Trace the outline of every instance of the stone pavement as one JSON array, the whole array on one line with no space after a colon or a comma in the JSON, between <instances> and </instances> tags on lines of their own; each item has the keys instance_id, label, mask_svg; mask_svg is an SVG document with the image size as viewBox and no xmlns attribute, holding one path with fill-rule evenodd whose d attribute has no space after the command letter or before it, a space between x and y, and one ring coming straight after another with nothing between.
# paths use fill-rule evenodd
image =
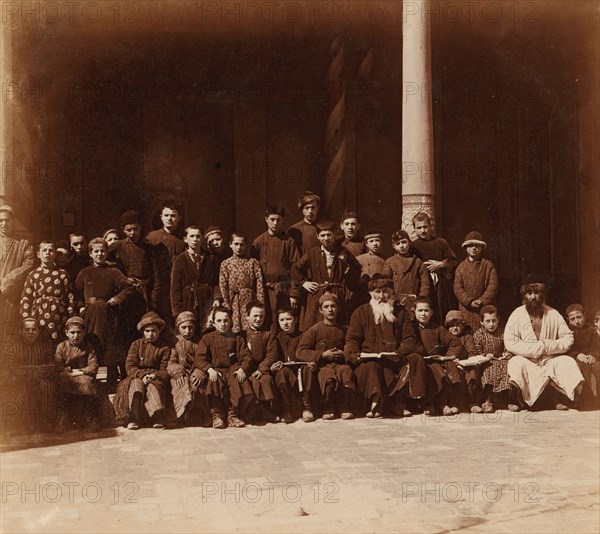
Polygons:
<instances>
[{"instance_id":1,"label":"stone pavement","mask_svg":"<svg viewBox=\"0 0 600 534\"><path fill-rule=\"evenodd\" d=\"M0 453L2 492L0 528L2 532L410 532L600 532L600 468L599 444L600 412L562 412L548 411L428 418L365 420L284 424L221 430L190 428L171 430L108 430L95 436L74 433L18 444L23 449Z\"/></svg>"}]
</instances>

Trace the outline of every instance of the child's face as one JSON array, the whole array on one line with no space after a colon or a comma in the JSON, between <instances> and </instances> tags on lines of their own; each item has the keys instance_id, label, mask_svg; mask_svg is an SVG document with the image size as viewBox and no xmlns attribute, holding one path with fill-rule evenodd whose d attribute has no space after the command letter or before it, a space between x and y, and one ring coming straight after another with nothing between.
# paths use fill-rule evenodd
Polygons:
<instances>
[{"instance_id":1,"label":"child's face","mask_svg":"<svg viewBox=\"0 0 600 534\"><path fill-rule=\"evenodd\" d=\"M265 312L264 308L252 307L248 315L248 323L251 327L255 329L259 329L262 325L264 321L265 316Z\"/></svg>"},{"instance_id":2,"label":"child's face","mask_svg":"<svg viewBox=\"0 0 600 534\"><path fill-rule=\"evenodd\" d=\"M244 238L235 236L230 244L230 248L235 256L241 256L244 254L246 247L246 243Z\"/></svg>"},{"instance_id":3,"label":"child's face","mask_svg":"<svg viewBox=\"0 0 600 534\"><path fill-rule=\"evenodd\" d=\"M178 211L165 207L162 211L160 217L163 225L166 230L170 231L174 231L177 227L180 221L180 215Z\"/></svg>"},{"instance_id":4,"label":"child's face","mask_svg":"<svg viewBox=\"0 0 600 534\"><path fill-rule=\"evenodd\" d=\"M105 241L107 242L108 246L110 246L116 242L119 241L119 235L115 232L111 232L106 236Z\"/></svg>"},{"instance_id":5,"label":"child's face","mask_svg":"<svg viewBox=\"0 0 600 534\"><path fill-rule=\"evenodd\" d=\"M66 335L68 339L71 344L76 346L80 344L84 337L85 333L82 327L76 326L69 326L65 331Z\"/></svg>"},{"instance_id":6,"label":"child's face","mask_svg":"<svg viewBox=\"0 0 600 534\"><path fill-rule=\"evenodd\" d=\"M406 255L408 254L410 245L410 241L408 239L404 238L399 241L393 244L393 247L399 254Z\"/></svg>"},{"instance_id":7,"label":"child's face","mask_svg":"<svg viewBox=\"0 0 600 534\"><path fill-rule=\"evenodd\" d=\"M295 325L296 321L294 316L290 312L279 313L278 322L281 330L287 333L292 333L295 329Z\"/></svg>"},{"instance_id":8,"label":"child's face","mask_svg":"<svg viewBox=\"0 0 600 534\"><path fill-rule=\"evenodd\" d=\"M34 343L37 339L40 332L39 327L35 321L24 321L24 322L21 328L21 332L23 339L26 343Z\"/></svg>"},{"instance_id":9,"label":"child's face","mask_svg":"<svg viewBox=\"0 0 600 534\"><path fill-rule=\"evenodd\" d=\"M596 318L594 322L594 326L597 333L598 334L600 335L600 318Z\"/></svg>"},{"instance_id":10,"label":"child's face","mask_svg":"<svg viewBox=\"0 0 600 534\"><path fill-rule=\"evenodd\" d=\"M226 312L216 312L214 318L213 322L215 327L218 332L223 334L228 332L231 327L231 320L229 316Z\"/></svg>"},{"instance_id":11,"label":"child's face","mask_svg":"<svg viewBox=\"0 0 600 534\"><path fill-rule=\"evenodd\" d=\"M381 248L382 243L382 239L379 237L370 237L370 238L366 240L366 246L369 251L375 254L378 254Z\"/></svg>"},{"instance_id":12,"label":"child's face","mask_svg":"<svg viewBox=\"0 0 600 534\"><path fill-rule=\"evenodd\" d=\"M338 307L336 302L332 300L325 300L321 305L320 310L324 318L329 321L334 322L337 316L338 311Z\"/></svg>"},{"instance_id":13,"label":"child's face","mask_svg":"<svg viewBox=\"0 0 600 534\"><path fill-rule=\"evenodd\" d=\"M1 211L0 214L0 233L5 234L5 235L9 233L12 227L12 216L9 212Z\"/></svg>"},{"instance_id":14,"label":"child's face","mask_svg":"<svg viewBox=\"0 0 600 534\"><path fill-rule=\"evenodd\" d=\"M360 226L356 218L348 218L343 221L340 226L344 233L346 239L352 240L356 237L358 230Z\"/></svg>"},{"instance_id":15,"label":"child's face","mask_svg":"<svg viewBox=\"0 0 600 534\"><path fill-rule=\"evenodd\" d=\"M143 332L144 338L147 342L152 343L157 340L158 337L160 333L159 328L155 325L150 324L145 327L144 326Z\"/></svg>"},{"instance_id":16,"label":"child's face","mask_svg":"<svg viewBox=\"0 0 600 534\"><path fill-rule=\"evenodd\" d=\"M185 235L183 239L186 244L191 250L195 252L199 252L201 247L202 238L201 231L198 229L191 228L187 230Z\"/></svg>"},{"instance_id":17,"label":"child's face","mask_svg":"<svg viewBox=\"0 0 600 534\"><path fill-rule=\"evenodd\" d=\"M431 232L431 227L429 221L415 221L414 226L417 236L422 239L429 239Z\"/></svg>"},{"instance_id":18,"label":"child's face","mask_svg":"<svg viewBox=\"0 0 600 534\"><path fill-rule=\"evenodd\" d=\"M483 248L481 245L475 244L471 244L465 247L467 251L466 252L469 257L473 259L479 259L481 255Z\"/></svg>"},{"instance_id":19,"label":"child's face","mask_svg":"<svg viewBox=\"0 0 600 534\"><path fill-rule=\"evenodd\" d=\"M186 321L178 325L178 330L181 336L185 339L189 340L194 336L195 332L195 325L193 321Z\"/></svg>"},{"instance_id":20,"label":"child's face","mask_svg":"<svg viewBox=\"0 0 600 534\"><path fill-rule=\"evenodd\" d=\"M305 204L302 209L303 217L305 221L312 224L316 220L319 209L318 203L314 202L310 202Z\"/></svg>"},{"instance_id":21,"label":"child's face","mask_svg":"<svg viewBox=\"0 0 600 534\"><path fill-rule=\"evenodd\" d=\"M267 226L268 230L273 234L277 234L281 230L283 222L283 217L278 214L269 214L265 219Z\"/></svg>"},{"instance_id":22,"label":"child's face","mask_svg":"<svg viewBox=\"0 0 600 534\"><path fill-rule=\"evenodd\" d=\"M49 243L45 243L40 246L37 255L41 262L44 266L53 265L56 255L56 251L54 245Z\"/></svg>"},{"instance_id":23,"label":"child's face","mask_svg":"<svg viewBox=\"0 0 600 534\"><path fill-rule=\"evenodd\" d=\"M68 251L66 249L62 248L57 248L56 252L55 263L58 267L62 267L66 265L68 263L69 255Z\"/></svg>"},{"instance_id":24,"label":"child's face","mask_svg":"<svg viewBox=\"0 0 600 534\"><path fill-rule=\"evenodd\" d=\"M461 335L464 328L464 324L460 323L448 327L449 332L455 336L459 336Z\"/></svg>"},{"instance_id":25,"label":"child's face","mask_svg":"<svg viewBox=\"0 0 600 534\"><path fill-rule=\"evenodd\" d=\"M70 239L70 246L74 253L78 255L84 255L85 248L86 244L83 236L71 236Z\"/></svg>"},{"instance_id":26,"label":"child's face","mask_svg":"<svg viewBox=\"0 0 600 534\"><path fill-rule=\"evenodd\" d=\"M107 256L107 251L104 245L100 244L94 244L90 252L90 256L92 259L95 265L100 265L104 264Z\"/></svg>"},{"instance_id":27,"label":"child's face","mask_svg":"<svg viewBox=\"0 0 600 534\"><path fill-rule=\"evenodd\" d=\"M141 234L141 227L139 223L126 224L128 225L123 226L123 231L126 237L132 242L137 243L140 238Z\"/></svg>"},{"instance_id":28,"label":"child's face","mask_svg":"<svg viewBox=\"0 0 600 534\"><path fill-rule=\"evenodd\" d=\"M426 303L417 303L414 311L416 319L420 324L424 325L428 324L433 314L432 308Z\"/></svg>"},{"instance_id":29,"label":"child's face","mask_svg":"<svg viewBox=\"0 0 600 534\"><path fill-rule=\"evenodd\" d=\"M498 327L498 323L499 323L497 315L494 313L488 314L486 312L480 322L483 327L487 332L491 334L495 333Z\"/></svg>"},{"instance_id":30,"label":"child's face","mask_svg":"<svg viewBox=\"0 0 600 534\"><path fill-rule=\"evenodd\" d=\"M212 253L216 253L221 251L223 246L223 236L219 233L214 233L209 236L207 242L208 246Z\"/></svg>"},{"instance_id":31,"label":"child's face","mask_svg":"<svg viewBox=\"0 0 600 534\"><path fill-rule=\"evenodd\" d=\"M573 311L568 314L568 321L571 326L575 329L581 329L585 324L585 315L583 312L576 310L578 311Z\"/></svg>"},{"instance_id":32,"label":"child's face","mask_svg":"<svg viewBox=\"0 0 600 534\"><path fill-rule=\"evenodd\" d=\"M329 230L323 230L318 233L318 238L321 245L325 248L329 250L333 247L334 239L334 235L333 231Z\"/></svg>"}]
</instances>

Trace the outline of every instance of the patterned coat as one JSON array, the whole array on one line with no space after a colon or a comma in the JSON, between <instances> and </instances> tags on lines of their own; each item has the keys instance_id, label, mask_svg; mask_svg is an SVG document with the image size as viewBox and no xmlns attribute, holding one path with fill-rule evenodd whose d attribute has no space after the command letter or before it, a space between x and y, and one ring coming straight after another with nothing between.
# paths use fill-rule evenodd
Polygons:
<instances>
[{"instance_id":1,"label":"patterned coat","mask_svg":"<svg viewBox=\"0 0 600 534\"><path fill-rule=\"evenodd\" d=\"M419 297L429 297L430 291L430 279L428 271L421 260L414 256L403 256L397 253L385 261L383 273L393 280L395 294L399 297L404 294L413 294Z\"/></svg>"},{"instance_id":2,"label":"patterned coat","mask_svg":"<svg viewBox=\"0 0 600 534\"><path fill-rule=\"evenodd\" d=\"M63 336L63 330L66 320L74 314L75 308L75 299L69 278L65 270L53 266L51 268L40 266L28 275L23 289L20 306L20 311L22 318L31 317L37 319L42 328L46 330L54 343L58 343L59 337Z\"/></svg>"}]
</instances>

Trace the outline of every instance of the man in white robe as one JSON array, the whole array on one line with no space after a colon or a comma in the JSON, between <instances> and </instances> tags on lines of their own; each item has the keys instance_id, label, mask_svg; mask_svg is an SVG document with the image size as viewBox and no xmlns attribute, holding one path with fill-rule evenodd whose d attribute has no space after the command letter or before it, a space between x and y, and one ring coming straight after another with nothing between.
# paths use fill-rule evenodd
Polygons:
<instances>
[{"instance_id":1,"label":"man in white robe","mask_svg":"<svg viewBox=\"0 0 600 534\"><path fill-rule=\"evenodd\" d=\"M532 406L548 385L567 397L571 401L575 401L581 390L584 379L575 360L566 354L574 342L573 334L559 312L545 304L545 282L539 277L528 274L521 288L523 305L516 309L509 318L505 329L504 340L506 350L515 355L508 361L508 374L511 382L520 389L523 399L528 406ZM556 409L567 410L568 406L559 400L555 405Z\"/></svg>"}]
</instances>

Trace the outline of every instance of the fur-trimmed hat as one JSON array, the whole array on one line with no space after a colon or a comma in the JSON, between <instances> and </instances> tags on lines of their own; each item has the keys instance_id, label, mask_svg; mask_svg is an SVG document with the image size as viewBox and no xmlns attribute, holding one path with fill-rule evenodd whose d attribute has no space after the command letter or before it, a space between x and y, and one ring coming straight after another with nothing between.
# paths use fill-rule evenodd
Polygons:
<instances>
[{"instance_id":1,"label":"fur-trimmed hat","mask_svg":"<svg viewBox=\"0 0 600 534\"><path fill-rule=\"evenodd\" d=\"M121 227L123 227L129 224L140 224L140 218L138 213L134 210L127 210L121 215L120 219L120 223Z\"/></svg>"},{"instance_id":2,"label":"fur-trimmed hat","mask_svg":"<svg viewBox=\"0 0 600 534\"><path fill-rule=\"evenodd\" d=\"M223 236L223 232L222 231L219 227L215 226L209 226L204 233L204 239L208 241L209 236L213 234L217 233Z\"/></svg>"},{"instance_id":3,"label":"fur-trimmed hat","mask_svg":"<svg viewBox=\"0 0 600 534\"><path fill-rule=\"evenodd\" d=\"M183 311L177 316L176 321L176 327L178 328L181 324L186 322L191 321L195 324L196 322L196 318L195 314L189 311Z\"/></svg>"},{"instance_id":4,"label":"fur-trimmed hat","mask_svg":"<svg viewBox=\"0 0 600 534\"><path fill-rule=\"evenodd\" d=\"M393 288L393 283L391 279L387 276L383 274L379 273L375 273L368 283L368 291L373 291L379 288Z\"/></svg>"},{"instance_id":5,"label":"fur-trimmed hat","mask_svg":"<svg viewBox=\"0 0 600 534\"><path fill-rule=\"evenodd\" d=\"M302 209L307 204L311 202L316 202L319 206L321 202L320 197L311 191L307 190L302 194L298 200L298 209Z\"/></svg>"},{"instance_id":6,"label":"fur-trimmed hat","mask_svg":"<svg viewBox=\"0 0 600 534\"><path fill-rule=\"evenodd\" d=\"M466 234L462 247L464 248L470 245L479 245L486 249L487 245L483 239L483 236L480 232L472 231Z\"/></svg>"},{"instance_id":7,"label":"fur-trimmed hat","mask_svg":"<svg viewBox=\"0 0 600 534\"><path fill-rule=\"evenodd\" d=\"M329 301L333 301L337 304L339 304L339 300L338 296L333 293L329 292L325 292L319 299L319 308L324 302Z\"/></svg>"},{"instance_id":8,"label":"fur-trimmed hat","mask_svg":"<svg viewBox=\"0 0 600 534\"><path fill-rule=\"evenodd\" d=\"M381 230L377 229L370 229L364 234L364 237L365 243L368 239L376 237L382 238L383 237L383 233Z\"/></svg>"},{"instance_id":9,"label":"fur-trimmed hat","mask_svg":"<svg viewBox=\"0 0 600 534\"><path fill-rule=\"evenodd\" d=\"M528 291L544 291L546 287L546 279L542 276L538 274L528 274L523 281L520 289L521 293L525 293Z\"/></svg>"},{"instance_id":10,"label":"fur-trimmed hat","mask_svg":"<svg viewBox=\"0 0 600 534\"><path fill-rule=\"evenodd\" d=\"M80 327L85 330L85 322L82 318L77 316L73 316L73 317L68 318L65 324L65 330L69 328L71 326L76 326Z\"/></svg>"},{"instance_id":11,"label":"fur-trimmed hat","mask_svg":"<svg viewBox=\"0 0 600 534\"><path fill-rule=\"evenodd\" d=\"M571 313L577 311L578 311L585 314L585 311L582 305L577 303L575 303L570 305L566 308L566 312L565 312L567 316Z\"/></svg>"},{"instance_id":12,"label":"fur-trimmed hat","mask_svg":"<svg viewBox=\"0 0 600 534\"><path fill-rule=\"evenodd\" d=\"M458 310L451 310L447 312L445 319L444 326L448 327L455 325L459 323L466 324L465 318L462 312Z\"/></svg>"},{"instance_id":13,"label":"fur-trimmed hat","mask_svg":"<svg viewBox=\"0 0 600 534\"><path fill-rule=\"evenodd\" d=\"M137 325L137 331L142 332L145 327L149 325L154 325L158 327L161 332L165 328L165 322L160 318L156 312L151 311L145 314L140 320Z\"/></svg>"},{"instance_id":14,"label":"fur-trimmed hat","mask_svg":"<svg viewBox=\"0 0 600 534\"><path fill-rule=\"evenodd\" d=\"M0 204L0 212L7 212L11 214L11 216L14 216L14 212L12 207L10 205L6 204Z\"/></svg>"}]
</instances>

